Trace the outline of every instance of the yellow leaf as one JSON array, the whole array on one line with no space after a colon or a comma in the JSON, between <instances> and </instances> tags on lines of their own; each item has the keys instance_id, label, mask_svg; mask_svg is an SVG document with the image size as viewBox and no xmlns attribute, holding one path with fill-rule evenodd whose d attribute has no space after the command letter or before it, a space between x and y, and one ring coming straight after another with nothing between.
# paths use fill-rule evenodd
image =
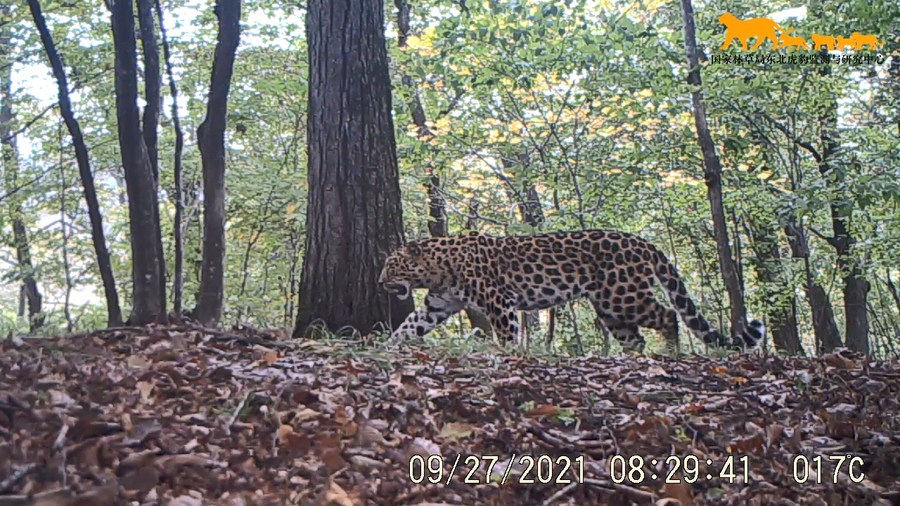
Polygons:
<instances>
[{"instance_id":1,"label":"yellow leaf","mask_svg":"<svg viewBox=\"0 0 900 506\"><path fill-rule=\"evenodd\" d=\"M444 134L450 131L450 123L451 119L447 116L443 116L434 122L431 128L432 134L439 135Z\"/></svg>"}]
</instances>

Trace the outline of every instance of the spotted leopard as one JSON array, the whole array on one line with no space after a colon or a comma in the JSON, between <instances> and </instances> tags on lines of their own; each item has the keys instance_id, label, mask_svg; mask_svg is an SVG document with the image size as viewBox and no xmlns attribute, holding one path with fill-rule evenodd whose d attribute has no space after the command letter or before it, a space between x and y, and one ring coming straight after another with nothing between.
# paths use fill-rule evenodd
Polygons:
<instances>
[{"instance_id":1,"label":"spotted leopard","mask_svg":"<svg viewBox=\"0 0 900 506\"><path fill-rule=\"evenodd\" d=\"M467 306L488 315L494 335L501 341L520 341L520 326L516 312L544 309L585 297L592 303L599 319L627 351L642 351L646 342L639 327L655 329L661 332L670 350L677 348L679 313L691 330L708 345L754 349L765 336L765 326L758 320L751 321L738 336L727 338L710 326L689 296L675 268L655 245L635 235L611 230L589 230L577 232L559 232L522 236L499 237L472 233L462 236L434 238L406 244L387 258L379 279L385 290L403 299L409 298L413 289L427 288L425 303L410 315L392 334L393 339L421 337ZM654 296L653 286L658 280L675 309L662 305Z\"/></svg>"}]
</instances>

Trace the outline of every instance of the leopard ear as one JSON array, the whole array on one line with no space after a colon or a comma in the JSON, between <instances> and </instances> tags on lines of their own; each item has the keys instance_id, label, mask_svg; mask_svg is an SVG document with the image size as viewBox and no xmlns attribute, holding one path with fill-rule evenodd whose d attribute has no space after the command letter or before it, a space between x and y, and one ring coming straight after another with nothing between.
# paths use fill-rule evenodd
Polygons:
<instances>
[{"instance_id":1,"label":"leopard ear","mask_svg":"<svg viewBox=\"0 0 900 506\"><path fill-rule=\"evenodd\" d=\"M415 242L409 242L406 246L408 251L411 256L416 257L420 256L422 252L421 248L419 244Z\"/></svg>"}]
</instances>

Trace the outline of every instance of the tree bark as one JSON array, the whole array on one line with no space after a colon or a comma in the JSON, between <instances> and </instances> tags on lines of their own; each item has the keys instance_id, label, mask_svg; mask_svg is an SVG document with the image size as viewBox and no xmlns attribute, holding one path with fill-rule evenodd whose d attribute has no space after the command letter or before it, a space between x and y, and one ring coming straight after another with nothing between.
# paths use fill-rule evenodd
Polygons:
<instances>
[{"instance_id":1,"label":"tree bark","mask_svg":"<svg viewBox=\"0 0 900 506\"><path fill-rule=\"evenodd\" d=\"M224 293L225 225L225 177L226 163L224 137L227 118L227 105L236 52L240 36L241 0L218 0L215 9L218 20L218 37L214 57L206 117L198 129L198 136L203 168L204 200L204 225L200 289L194 316L199 322L208 325L215 325L221 319Z\"/></svg>"},{"instance_id":2,"label":"tree bark","mask_svg":"<svg viewBox=\"0 0 900 506\"><path fill-rule=\"evenodd\" d=\"M183 237L184 229L184 209L182 157L184 142L184 137L180 122L178 111L178 93L172 65L169 45L163 21L163 14L159 0L155 0L154 4L158 20L166 70L172 102L171 111L175 141L173 171L175 188L173 194L173 198L175 202L174 237L173 311L177 315L181 315L183 311L183 299L184 271L183 265L184 249L184 241Z\"/></svg>"},{"instance_id":3,"label":"tree bark","mask_svg":"<svg viewBox=\"0 0 900 506\"><path fill-rule=\"evenodd\" d=\"M164 297L160 292L162 269L162 260L159 256L158 210L153 172L141 129L141 120L137 105L138 91L136 46L133 2L124 0L118 0L112 4L112 27L115 51L115 80L116 102L119 142L129 203L129 219L132 252L133 302L130 324L139 325L166 320Z\"/></svg>"},{"instance_id":4,"label":"tree bark","mask_svg":"<svg viewBox=\"0 0 900 506\"><path fill-rule=\"evenodd\" d=\"M689 66L688 83L691 88L691 96L696 130L704 161L704 173L711 210L713 226L721 272L728 294L731 307L731 335L738 336L746 324L746 312L743 294L730 246L724 211L722 185L722 170L708 126L700 72L700 66L695 31L694 15L691 0L681 0L684 19L685 39L685 50Z\"/></svg>"},{"instance_id":5,"label":"tree bark","mask_svg":"<svg viewBox=\"0 0 900 506\"><path fill-rule=\"evenodd\" d=\"M412 298L402 301L382 290L377 281L385 254L398 248L403 242L402 213L392 111L391 87L384 35L384 6L381 0L351 0L344 2L309 0L306 25L309 56L308 173L309 192L306 249L302 272L299 307L294 336L302 336L313 322L320 322L333 331L349 326L363 334L369 333L376 325L390 322L393 329L412 311Z\"/></svg>"},{"instance_id":6,"label":"tree bark","mask_svg":"<svg viewBox=\"0 0 900 506\"><path fill-rule=\"evenodd\" d=\"M67 78L59 55L47 26L38 0L28 0L28 4L57 83L60 113L72 138L77 163L90 219L92 240L103 285L107 308L107 323L110 327L122 324L122 316L116 286L104 233L99 203L90 166L88 151L79 124L74 115L69 96Z\"/></svg>"},{"instance_id":7,"label":"tree bark","mask_svg":"<svg viewBox=\"0 0 900 506\"><path fill-rule=\"evenodd\" d=\"M142 133L147 150L154 181L153 203L154 217L156 224L159 263L160 267L160 289L161 305L164 309L167 303L166 292L166 267L159 208L159 197L158 136L157 132L159 121L161 94L161 77L159 61L159 53L155 30L153 15L153 6L154 0L137 0L139 27L142 49L144 70L145 92L145 103L142 121Z\"/></svg>"}]
</instances>

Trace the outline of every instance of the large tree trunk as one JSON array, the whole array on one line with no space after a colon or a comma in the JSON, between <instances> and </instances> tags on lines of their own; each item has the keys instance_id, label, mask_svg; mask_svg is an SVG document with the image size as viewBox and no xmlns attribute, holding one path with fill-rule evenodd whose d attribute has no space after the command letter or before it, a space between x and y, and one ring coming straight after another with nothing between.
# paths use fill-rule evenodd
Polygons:
<instances>
[{"instance_id":1,"label":"large tree trunk","mask_svg":"<svg viewBox=\"0 0 900 506\"><path fill-rule=\"evenodd\" d=\"M235 55L239 43L241 0L218 0L215 9L219 25L218 38L215 50L206 118L197 130L203 166L204 192L204 230L200 289L194 317L200 322L209 325L215 324L221 319L224 293L225 221L225 174L226 164L224 136L227 119L227 103L233 71Z\"/></svg>"},{"instance_id":2,"label":"large tree trunk","mask_svg":"<svg viewBox=\"0 0 900 506\"><path fill-rule=\"evenodd\" d=\"M90 220L92 240L103 285L107 308L107 326L122 325L122 316L116 286L104 233L99 203L89 162L88 150L78 122L74 116L69 96L67 78L61 60L47 26L38 0L28 0L29 7L57 82L58 98L61 115L72 138L74 149Z\"/></svg>"},{"instance_id":3,"label":"large tree trunk","mask_svg":"<svg viewBox=\"0 0 900 506\"><path fill-rule=\"evenodd\" d=\"M383 291L377 282L384 255L403 243L402 214L388 66L384 33L384 6L381 0L349 0L345 3L326 0L309 0L306 26L309 51L308 180L307 236L297 320L294 335L302 336L313 322L319 321L332 331L349 326L366 335L378 324L390 323L393 329L412 311L412 299L401 301Z\"/></svg>"},{"instance_id":4,"label":"large tree trunk","mask_svg":"<svg viewBox=\"0 0 900 506\"><path fill-rule=\"evenodd\" d=\"M710 203L713 222L713 226L721 272L728 294L731 307L731 335L738 336L746 324L746 311L740 282L730 246L723 205L722 184L722 170L708 126L701 80L699 59L696 41L694 17L691 0L681 0L684 20L686 54L689 65L688 83L691 88L691 96L698 141L703 155L708 199Z\"/></svg>"},{"instance_id":5,"label":"large tree trunk","mask_svg":"<svg viewBox=\"0 0 900 506\"><path fill-rule=\"evenodd\" d=\"M174 231L174 256L173 295L173 310L176 315L181 315L183 311L183 286L184 282L183 265L184 202L182 174L182 155L184 143L184 137L178 113L178 93L171 61L170 49L163 21L163 14L159 0L155 0L154 4L159 24L161 41L163 48L166 70L172 100L171 111L175 141L173 171L175 188L173 194L173 199L175 204Z\"/></svg>"},{"instance_id":6,"label":"large tree trunk","mask_svg":"<svg viewBox=\"0 0 900 506\"><path fill-rule=\"evenodd\" d=\"M159 54L153 16L153 6L154 0L137 0L139 26L143 57L145 89L145 102L142 121L142 132L147 150L155 185L153 195L154 202L153 207L157 233L158 255L160 266L160 287L161 307L166 308L166 268L159 209L158 188L159 179L157 130L159 125L161 76L159 62Z\"/></svg>"},{"instance_id":7,"label":"large tree trunk","mask_svg":"<svg viewBox=\"0 0 900 506\"><path fill-rule=\"evenodd\" d=\"M162 260L159 256L158 210L153 172L141 129L141 120L137 105L138 92L136 46L133 2L124 0L118 0L112 4L112 27L115 51L115 88L119 143L126 182L126 191L128 195L132 254L133 304L130 320L133 325L141 325L153 322L165 322L166 316L164 298L160 292L162 269Z\"/></svg>"},{"instance_id":8,"label":"large tree trunk","mask_svg":"<svg viewBox=\"0 0 900 506\"><path fill-rule=\"evenodd\" d=\"M13 228L13 240L17 258L18 278L22 285L22 292L27 303L29 328L32 333L43 326L44 320L42 313L42 298L35 278L27 229L23 218L22 197L12 194L18 186L18 156L16 136L13 132L12 85L12 46L8 29L10 25L0 23L0 164L8 197L8 209ZM2 5L0 9L0 19L5 19L10 10L8 5Z\"/></svg>"}]
</instances>

